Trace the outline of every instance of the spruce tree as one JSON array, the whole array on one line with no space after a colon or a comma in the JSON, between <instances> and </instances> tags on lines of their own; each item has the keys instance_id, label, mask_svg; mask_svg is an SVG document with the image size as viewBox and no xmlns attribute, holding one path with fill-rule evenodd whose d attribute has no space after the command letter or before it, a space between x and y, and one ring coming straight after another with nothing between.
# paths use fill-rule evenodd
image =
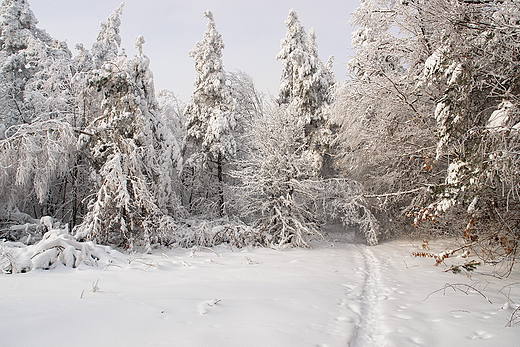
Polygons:
<instances>
[{"instance_id":1,"label":"spruce tree","mask_svg":"<svg viewBox=\"0 0 520 347\"><path fill-rule=\"evenodd\" d=\"M93 84L103 95L102 114L91 122L80 139L83 148L90 152L97 191L94 198L89 202L89 211L83 222L76 230L77 237L120 246L131 249L137 246L144 246L148 251L155 242L166 242L167 235L159 227L160 218L179 210L179 204L172 186L176 176L172 171L176 165L174 154L179 152L173 137L159 117L153 83L153 76L149 68L149 60L142 52L143 39L140 35L136 40L138 54L131 60L122 55L108 64L104 64Z\"/></svg>"},{"instance_id":2,"label":"spruce tree","mask_svg":"<svg viewBox=\"0 0 520 347\"><path fill-rule=\"evenodd\" d=\"M184 170L185 183L190 186L186 202L195 213L201 206L204 211L212 205L212 210L222 215L224 210L224 196L223 187L226 165L235 156L236 146L234 131L238 121L236 113L234 113L230 96L230 89L222 63L222 51L224 44L221 35L217 32L213 14L208 10L204 14L209 21L202 40L189 53L194 60L196 73L195 90L191 99L186 107L186 136L184 148L187 159Z\"/></svg>"},{"instance_id":3,"label":"spruce tree","mask_svg":"<svg viewBox=\"0 0 520 347\"><path fill-rule=\"evenodd\" d=\"M293 108L299 118L299 123L304 129L305 138L301 140L307 147L306 155L313 158L314 165L317 175L323 168L324 156L328 154L331 140L331 126L326 113L326 108L332 103L332 90L334 83L334 79L331 69L326 67L319 58L315 34L312 28L308 36L302 26L295 11L291 10L285 24L287 28L286 36L281 43L281 49L276 58L282 61L283 65L279 94L277 101L279 105L285 105Z\"/></svg>"},{"instance_id":4,"label":"spruce tree","mask_svg":"<svg viewBox=\"0 0 520 347\"><path fill-rule=\"evenodd\" d=\"M117 58L121 44L120 29L121 21L120 17L125 3L121 3L106 20L107 21L100 24L100 28L96 42L93 45L91 51L96 68L101 68L103 63L113 61Z\"/></svg>"}]
</instances>

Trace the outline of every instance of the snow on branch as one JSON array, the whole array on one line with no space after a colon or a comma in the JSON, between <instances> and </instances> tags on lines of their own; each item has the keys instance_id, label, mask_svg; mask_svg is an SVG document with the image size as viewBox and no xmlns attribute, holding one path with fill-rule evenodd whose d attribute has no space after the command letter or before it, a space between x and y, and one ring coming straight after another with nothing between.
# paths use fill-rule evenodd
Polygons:
<instances>
[{"instance_id":1,"label":"snow on branch","mask_svg":"<svg viewBox=\"0 0 520 347\"><path fill-rule=\"evenodd\" d=\"M377 245L380 232L380 224L370 210L368 202L365 199L366 195L363 194L363 186L358 182L344 178L329 179L316 181L309 181L313 188L318 194L320 206L316 206L318 213L324 219L330 218L334 219L339 217L344 225L350 225L357 226L364 237L368 245Z\"/></svg>"},{"instance_id":2,"label":"snow on branch","mask_svg":"<svg viewBox=\"0 0 520 347\"><path fill-rule=\"evenodd\" d=\"M7 136L4 140L0 140L0 181L4 188L13 186L24 187L32 184L38 199L42 203L46 200L50 185L52 180L64 174L67 170L71 153L75 150L76 140L73 127L68 123L55 120L49 120L30 124L23 124L11 127L6 132Z\"/></svg>"}]
</instances>

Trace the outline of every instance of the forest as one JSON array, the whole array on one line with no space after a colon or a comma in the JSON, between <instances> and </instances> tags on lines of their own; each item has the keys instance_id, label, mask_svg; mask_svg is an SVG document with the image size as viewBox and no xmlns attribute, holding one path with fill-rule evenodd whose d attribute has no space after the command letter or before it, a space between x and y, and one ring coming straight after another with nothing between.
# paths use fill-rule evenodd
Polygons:
<instances>
[{"instance_id":1,"label":"forest","mask_svg":"<svg viewBox=\"0 0 520 347\"><path fill-rule=\"evenodd\" d=\"M237 247L251 246L286 247L309 247L309 240L326 237L330 225L352 231L367 245L398 238L457 237L461 247L434 260L440 262L459 251L477 254L484 262L503 263L510 272L520 251L520 4L513 0L363 0L352 16L354 57L349 63L350 76L333 76L332 61L320 61L315 31L306 31L293 9L285 22L287 32L276 58L283 64L278 95L271 99L256 90L253 79L245 72L225 71L223 57L224 42L212 13L206 10L207 28L190 52L196 73L193 95L184 103L170 90L156 91L143 36L135 38L136 55L128 58L121 44L120 31L123 3L101 23L97 39L89 48L77 43L74 55L66 43L53 38L39 27L27 0L2 0L0 11L0 268L4 273L25 272L33 268L49 268L57 261L71 267L95 258L92 245L107 245L125 250L150 252L157 247L210 247L224 243ZM20 248L40 244L28 261L16 258ZM426 252L417 256L434 257Z\"/></svg>"}]
</instances>

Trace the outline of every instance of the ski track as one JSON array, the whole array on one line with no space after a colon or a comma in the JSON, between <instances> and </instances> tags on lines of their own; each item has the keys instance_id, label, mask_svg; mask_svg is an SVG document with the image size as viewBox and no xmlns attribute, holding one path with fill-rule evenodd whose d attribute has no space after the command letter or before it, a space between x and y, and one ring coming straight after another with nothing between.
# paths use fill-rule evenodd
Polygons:
<instances>
[{"instance_id":1,"label":"ski track","mask_svg":"<svg viewBox=\"0 0 520 347\"><path fill-rule=\"evenodd\" d=\"M382 339L383 337L379 332L378 318L380 317L379 297L379 293L381 278L381 265L369 246L355 246L362 257L364 265L364 276L361 293L359 299L360 303L359 322L352 338L348 345L350 347L379 346L383 343Z\"/></svg>"}]
</instances>

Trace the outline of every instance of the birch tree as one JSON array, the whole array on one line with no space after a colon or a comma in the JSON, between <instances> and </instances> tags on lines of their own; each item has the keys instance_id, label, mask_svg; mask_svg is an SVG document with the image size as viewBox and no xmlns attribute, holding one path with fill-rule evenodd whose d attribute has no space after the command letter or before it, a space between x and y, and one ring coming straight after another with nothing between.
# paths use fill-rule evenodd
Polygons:
<instances>
[{"instance_id":1,"label":"birch tree","mask_svg":"<svg viewBox=\"0 0 520 347\"><path fill-rule=\"evenodd\" d=\"M70 166L73 161L75 136L72 120L75 107L75 102L71 87L71 78L74 72L70 51L65 43L52 38L43 30L37 27L37 21L27 2L22 0L5 1L1 3L0 58L0 88L2 92L0 99L0 108L2 128L1 144L3 151L0 159L2 167L2 198L0 202L1 218L9 222L9 216L16 216L19 212L28 213L36 217L47 214L67 218L68 188L67 178Z\"/></svg>"}]
</instances>

